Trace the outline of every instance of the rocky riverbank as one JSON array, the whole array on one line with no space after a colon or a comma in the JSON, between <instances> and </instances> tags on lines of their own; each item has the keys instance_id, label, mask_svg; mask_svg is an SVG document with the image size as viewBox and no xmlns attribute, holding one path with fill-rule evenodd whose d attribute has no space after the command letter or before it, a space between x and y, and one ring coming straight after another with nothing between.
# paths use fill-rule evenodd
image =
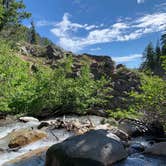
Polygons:
<instances>
[{"instance_id":1,"label":"rocky riverbank","mask_svg":"<svg viewBox=\"0 0 166 166\"><path fill-rule=\"evenodd\" d=\"M53 145L64 149L62 156L68 154L66 157L71 161L70 156L79 158L83 157L83 161L85 162L83 155L85 153L89 159L91 159L87 161L91 163L93 157L93 162L103 165L107 165L114 162L116 166L143 166L147 164L154 166L162 165L166 165L166 158L165 160L166 152L166 142L164 134L160 125L154 126L150 128L150 125L145 127L144 123L136 120L127 119L120 121L116 121L113 119L108 119L96 116L66 116L43 121L39 121L33 118L25 117L18 119L8 119L5 121L1 121L0 133L1 137L0 142L0 157L1 159L0 164L4 166L44 166L46 156L45 155L48 148ZM59 163L62 160L56 156L59 156L59 152L54 153L49 150L47 154L47 161L54 165L50 157L53 155ZM13 139L11 135L15 134L14 144L10 144ZM42 133L42 138L37 133L37 132ZM86 139L86 143L81 143L81 139L85 141ZM75 142L80 145L80 148L76 146ZM89 149L86 153L85 152L87 148ZM100 149L97 145L101 145ZM93 147L96 147L95 152ZM101 154L100 157L96 154ZM160 138L157 137L157 133L158 135ZM97 155L96 158L93 156ZM64 141L67 137L68 139ZM68 149L70 153L67 152ZM6 122L9 120L9 123ZM76 156L73 155L80 155Z\"/></svg>"}]
</instances>

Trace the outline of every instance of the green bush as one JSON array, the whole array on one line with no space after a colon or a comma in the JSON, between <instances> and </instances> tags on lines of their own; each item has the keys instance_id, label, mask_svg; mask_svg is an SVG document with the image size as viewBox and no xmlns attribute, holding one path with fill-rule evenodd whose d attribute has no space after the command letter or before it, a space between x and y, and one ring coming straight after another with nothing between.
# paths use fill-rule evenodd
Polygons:
<instances>
[{"instance_id":1,"label":"green bush","mask_svg":"<svg viewBox=\"0 0 166 166\"><path fill-rule=\"evenodd\" d=\"M165 123L166 121L166 109L165 105L166 99L166 82L160 78L156 76L149 76L142 74L141 79L142 84L141 87L141 93L132 92L131 95L131 96L135 98L134 102L131 106L134 110L139 111L142 113L143 113L145 119L152 121L156 119L157 120L159 120Z\"/></svg>"},{"instance_id":2,"label":"green bush","mask_svg":"<svg viewBox=\"0 0 166 166\"><path fill-rule=\"evenodd\" d=\"M46 66L38 65L36 66L37 70L35 73L31 68L31 64L23 60L9 47L7 43L1 41L0 46L0 87L1 85L0 94L0 111L17 114L23 113L28 114L32 114L34 115L40 113L44 109L49 109L55 111L60 111L66 113L70 112L85 113L96 105L100 104L105 102L101 92L104 85L107 81L103 78L101 80L95 81L91 76L88 66L84 66L80 72L80 77L74 78L68 76L72 71L72 65L73 61L71 57L66 58L62 64L60 64L58 69L54 70Z\"/></svg>"}]
</instances>

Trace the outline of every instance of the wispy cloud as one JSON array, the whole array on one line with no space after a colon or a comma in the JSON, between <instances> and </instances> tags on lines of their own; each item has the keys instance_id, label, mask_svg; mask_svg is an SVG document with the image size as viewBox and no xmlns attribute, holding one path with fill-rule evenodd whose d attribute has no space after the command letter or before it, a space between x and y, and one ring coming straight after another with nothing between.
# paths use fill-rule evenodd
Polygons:
<instances>
[{"instance_id":1,"label":"wispy cloud","mask_svg":"<svg viewBox=\"0 0 166 166\"><path fill-rule=\"evenodd\" d=\"M155 10L161 12L165 12L166 10L166 2L158 4L157 3L154 7Z\"/></svg>"},{"instance_id":2,"label":"wispy cloud","mask_svg":"<svg viewBox=\"0 0 166 166\"><path fill-rule=\"evenodd\" d=\"M84 48L84 47L96 44L107 43L117 41L125 41L134 40L139 38L146 34L162 31L165 29L166 21L166 13L164 12L160 12L158 13L148 14L138 18L129 21L125 19L108 26L108 27L103 26L103 24L99 25L100 26L95 25L81 24L70 21L70 15L67 13L65 13L61 21L55 24L54 23L54 28L51 29L51 31L59 40L59 45L68 50L74 51L75 52ZM81 29L85 31L87 35L82 37L78 36L76 32L77 32Z\"/></svg>"},{"instance_id":3,"label":"wispy cloud","mask_svg":"<svg viewBox=\"0 0 166 166\"><path fill-rule=\"evenodd\" d=\"M145 0L137 0L137 3L140 4L145 2Z\"/></svg>"},{"instance_id":4,"label":"wispy cloud","mask_svg":"<svg viewBox=\"0 0 166 166\"><path fill-rule=\"evenodd\" d=\"M91 48L90 51L98 51L102 49L99 47L95 47L97 48Z\"/></svg>"},{"instance_id":5,"label":"wispy cloud","mask_svg":"<svg viewBox=\"0 0 166 166\"><path fill-rule=\"evenodd\" d=\"M112 57L112 59L118 63L131 62L136 60L142 58L142 54L133 54L133 55L118 57Z\"/></svg>"},{"instance_id":6,"label":"wispy cloud","mask_svg":"<svg viewBox=\"0 0 166 166\"><path fill-rule=\"evenodd\" d=\"M56 25L56 22L52 22L44 20L39 20L41 21L37 21L36 24L37 27L49 26L53 26Z\"/></svg>"}]
</instances>

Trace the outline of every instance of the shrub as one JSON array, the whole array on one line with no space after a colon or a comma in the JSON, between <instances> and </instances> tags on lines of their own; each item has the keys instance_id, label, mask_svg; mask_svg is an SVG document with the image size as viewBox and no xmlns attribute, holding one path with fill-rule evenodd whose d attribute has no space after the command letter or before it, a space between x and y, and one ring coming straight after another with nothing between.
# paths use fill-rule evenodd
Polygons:
<instances>
[{"instance_id":1,"label":"shrub","mask_svg":"<svg viewBox=\"0 0 166 166\"><path fill-rule=\"evenodd\" d=\"M144 118L149 120L152 121L156 119L162 121L164 124L166 121L166 109L165 105L166 99L166 82L160 78L156 76L149 76L142 74L141 79L141 87L140 87L142 92L140 93L133 92L132 91L131 96L135 98L134 103L131 107L137 111L141 111L144 115Z\"/></svg>"}]
</instances>

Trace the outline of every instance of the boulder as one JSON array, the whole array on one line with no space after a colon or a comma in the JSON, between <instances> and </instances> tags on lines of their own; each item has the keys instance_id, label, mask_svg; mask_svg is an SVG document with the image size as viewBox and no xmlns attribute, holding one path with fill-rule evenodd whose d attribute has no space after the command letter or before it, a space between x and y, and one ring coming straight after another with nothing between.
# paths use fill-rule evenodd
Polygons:
<instances>
[{"instance_id":1,"label":"boulder","mask_svg":"<svg viewBox=\"0 0 166 166\"><path fill-rule=\"evenodd\" d=\"M124 148L122 143L121 142L116 140L110 136L108 135L108 131L104 130L92 130L82 135L71 137L61 143L53 145L47 152L46 157L46 166L66 166L70 165L85 166L93 166L91 165L100 166L106 166L110 165L127 157L127 153Z\"/></svg>"},{"instance_id":2,"label":"boulder","mask_svg":"<svg viewBox=\"0 0 166 166\"><path fill-rule=\"evenodd\" d=\"M166 156L166 142L159 142L161 143L156 143L154 144L150 147L146 148L145 153L155 155L162 155Z\"/></svg>"},{"instance_id":3,"label":"boulder","mask_svg":"<svg viewBox=\"0 0 166 166\"><path fill-rule=\"evenodd\" d=\"M14 131L10 134L9 135L8 137L9 141L8 147L11 148L15 148L24 146L37 141L46 137L47 137L47 134L44 132L39 130L23 129L19 129L21 130Z\"/></svg>"},{"instance_id":4,"label":"boulder","mask_svg":"<svg viewBox=\"0 0 166 166\"><path fill-rule=\"evenodd\" d=\"M19 120L20 121L25 123L30 122L39 122L39 120L33 117L20 117Z\"/></svg>"}]
</instances>

